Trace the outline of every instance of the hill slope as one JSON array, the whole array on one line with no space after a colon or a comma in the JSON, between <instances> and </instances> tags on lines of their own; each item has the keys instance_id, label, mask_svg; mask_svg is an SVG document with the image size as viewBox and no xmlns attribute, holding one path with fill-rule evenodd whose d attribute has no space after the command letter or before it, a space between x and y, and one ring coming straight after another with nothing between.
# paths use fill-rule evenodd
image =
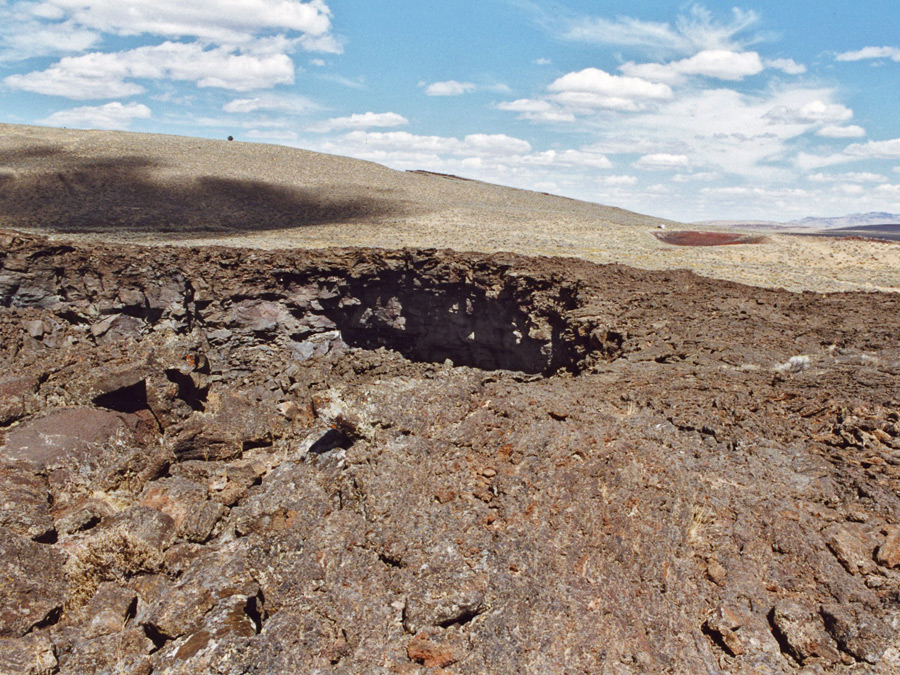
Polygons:
<instances>
[{"instance_id":1,"label":"hill slope","mask_svg":"<svg viewBox=\"0 0 900 675\"><path fill-rule=\"evenodd\" d=\"M687 268L705 276L769 287L820 291L900 289L900 247L868 242L802 239L773 234L762 245L696 248L670 246L651 236L662 223L674 230L678 224L612 207L425 172L398 172L373 163L278 146L120 132L78 131L0 124L0 227L85 241L124 241L151 244L218 244L270 249L351 246L390 248L449 248L462 251L499 252L577 257L599 263L621 263L646 269ZM647 211L663 208L656 197L648 198Z\"/></svg>"},{"instance_id":2,"label":"hill slope","mask_svg":"<svg viewBox=\"0 0 900 675\"><path fill-rule=\"evenodd\" d=\"M347 228L366 238L381 238L392 228L441 231L469 225L500 235L511 224L527 219L557 219L563 214L578 221L627 226L653 226L667 221L610 207L423 171L401 172L370 162L287 147L124 132L80 131L1 125L0 159L7 169L0 177L9 188L0 204L0 217L6 225L76 233L90 232L131 237L261 235L279 230L316 229L339 238Z\"/></svg>"}]
</instances>

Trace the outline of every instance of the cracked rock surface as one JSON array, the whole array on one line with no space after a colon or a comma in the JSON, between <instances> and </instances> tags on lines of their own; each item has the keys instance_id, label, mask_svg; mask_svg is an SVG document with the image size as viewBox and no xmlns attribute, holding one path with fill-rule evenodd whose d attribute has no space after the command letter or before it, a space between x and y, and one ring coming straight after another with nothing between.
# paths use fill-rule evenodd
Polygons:
<instances>
[{"instance_id":1,"label":"cracked rock surface","mask_svg":"<svg viewBox=\"0 0 900 675\"><path fill-rule=\"evenodd\" d=\"M71 244L0 232L0 672L33 673L426 673L692 673L900 673L900 317L895 296L879 294L794 294L705 279L686 272L651 272L570 260L416 250L246 251Z\"/></svg>"}]
</instances>

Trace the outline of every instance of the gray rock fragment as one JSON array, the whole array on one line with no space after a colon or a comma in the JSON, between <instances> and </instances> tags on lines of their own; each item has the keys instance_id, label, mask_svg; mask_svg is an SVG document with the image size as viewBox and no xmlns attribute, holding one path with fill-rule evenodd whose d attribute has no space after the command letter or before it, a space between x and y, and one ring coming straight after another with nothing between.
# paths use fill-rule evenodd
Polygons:
<instances>
[{"instance_id":1,"label":"gray rock fragment","mask_svg":"<svg viewBox=\"0 0 900 675\"><path fill-rule=\"evenodd\" d=\"M868 608L860 606L829 604L821 607L820 611L827 631L836 642L841 650L851 655L858 660L877 665L893 636L893 632Z\"/></svg>"},{"instance_id":2,"label":"gray rock fragment","mask_svg":"<svg viewBox=\"0 0 900 675\"><path fill-rule=\"evenodd\" d=\"M782 601L775 606L770 613L770 620L775 636L784 650L801 665L816 658L826 665L839 661L840 656L826 632L820 616L811 608L789 601Z\"/></svg>"}]
</instances>

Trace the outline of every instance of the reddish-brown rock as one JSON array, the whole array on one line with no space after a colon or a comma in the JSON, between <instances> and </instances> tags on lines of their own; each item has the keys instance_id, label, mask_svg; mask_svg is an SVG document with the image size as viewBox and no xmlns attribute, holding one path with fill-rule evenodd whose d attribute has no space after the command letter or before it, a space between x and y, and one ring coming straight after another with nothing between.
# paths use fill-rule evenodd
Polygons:
<instances>
[{"instance_id":1,"label":"reddish-brown rock","mask_svg":"<svg viewBox=\"0 0 900 675\"><path fill-rule=\"evenodd\" d=\"M900 320L895 297L880 294L798 295L704 279L682 271L651 272L565 260L429 251L332 250L267 252L64 244L27 236L4 235L0 255L0 570L0 647L0 669L56 668L60 673L124 672L433 672L794 673L798 668L898 673L896 523L900 521L900 398Z\"/></svg>"},{"instance_id":2,"label":"reddish-brown rock","mask_svg":"<svg viewBox=\"0 0 900 675\"><path fill-rule=\"evenodd\" d=\"M900 566L900 528L894 527L889 530L884 542L878 548L876 555L876 559L879 564L891 568L895 568Z\"/></svg>"},{"instance_id":3,"label":"reddish-brown rock","mask_svg":"<svg viewBox=\"0 0 900 675\"><path fill-rule=\"evenodd\" d=\"M50 514L49 491L46 478L33 472L32 467L26 462L0 462L0 528L6 528L13 533L37 540L44 540L55 536L54 525Z\"/></svg>"},{"instance_id":4,"label":"reddish-brown rock","mask_svg":"<svg viewBox=\"0 0 900 675\"><path fill-rule=\"evenodd\" d=\"M49 545L37 543L6 531L0 531L0 622L0 638L10 638L21 637L40 626L53 624L57 620L68 597L69 585L64 569L66 557L62 552Z\"/></svg>"},{"instance_id":5,"label":"reddish-brown rock","mask_svg":"<svg viewBox=\"0 0 900 675\"><path fill-rule=\"evenodd\" d=\"M427 668L442 668L455 663L458 659L452 647L431 641L428 634L423 632L412 638L407 646L407 653L410 660L420 663Z\"/></svg>"}]
</instances>

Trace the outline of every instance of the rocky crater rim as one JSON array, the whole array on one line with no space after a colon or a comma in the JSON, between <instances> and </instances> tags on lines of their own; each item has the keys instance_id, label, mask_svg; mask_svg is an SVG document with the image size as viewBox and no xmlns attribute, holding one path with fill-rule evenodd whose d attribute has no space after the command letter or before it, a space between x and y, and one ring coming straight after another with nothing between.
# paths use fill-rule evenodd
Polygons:
<instances>
[{"instance_id":1,"label":"rocky crater rim","mask_svg":"<svg viewBox=\"0 0 900 675\"><path fill-rule=\"evenodd\" d=\"M406 270L376 270L369 274L347 279L330 288L316 284L298 285L287 283L288 302L262 305L259 310L280 315L284 310L302 324L314 324L316 328L333 328L339 333L334 337L351 347L373 350L383 347L398 352L410 361L444 363L487 370L507 370L549 375L561 370L579 372L579 339L566 313L574 301L564 297L566 289L540 297L532 286L534 279L511 279L486 287L472 278L444 282L411 267ZM298 294L311 300L305 307L291 304ZM294 334L295 339L307 336Z\"/></svg>"},{"instance_id":2,"label":"rocky crater rim","mask_svg":"<svg viewBox=\"0 0 900 675\"><path fill-rule=\"evenodd\" d=\"M618 352L622 337L583 318L578 281L560 275L517 269L523 259L499 256L470 260L443 250L334 250L327 253L304 251L274 255L238 254L222 249L165 250L136 247L86 248L55 244L41 238L6 234L0 281L0 306L48 309L72 323L88 326L88 338L102 343L105 332L145 332L172 327L178 332L201 331L213 347L271 343L290 350L298 361L346 347L373 350L386 347L414 362L449 363L486 370L505 370L548 376L561 371L579 373L592 358L612 359Z\"/></svg>"}]
</instances>

